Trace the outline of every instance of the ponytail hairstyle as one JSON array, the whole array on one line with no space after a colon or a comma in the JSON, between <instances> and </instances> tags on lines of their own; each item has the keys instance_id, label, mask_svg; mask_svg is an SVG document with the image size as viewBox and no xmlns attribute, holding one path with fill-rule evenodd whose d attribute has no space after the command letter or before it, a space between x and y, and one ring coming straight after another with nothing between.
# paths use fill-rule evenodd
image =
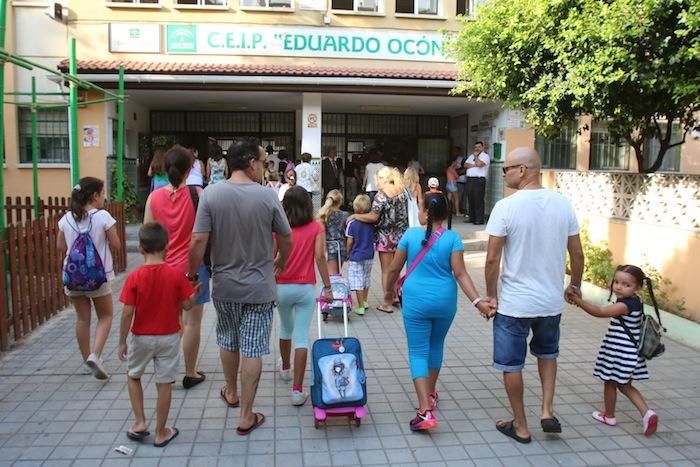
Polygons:
<instances>
[{"instance_id":1,"label":"ponytail hairstyle","mask_svg":"<svg viewBox=\"0 0 700 467\"><path fill-rule=\"evenodd\" d=\"M423 247L427 244L433 232L433 222L443 221L448 218L449 212L447 199L442 192L427 192L424 196L424 205L426 208L427 221L425 238L422 242Z\"/></svg>"},{"instance_id":2,"label":"ponytail hairstyle","mask_svg":"<svg viewBox=\"0 0 700 467\"><path fill-rule=\"evenodd\" d=\"M174 187L178 187L185 179L186 175L193 165L194 161L194 156L191 151L179 145L175 145L166 152L165 159L165 168L170 184Z\"/></svg>"},{"instance_id":3,"label":"ponytail hairstyle","mask_svg":"<svg viewBox=\"0 0 700 467\"><path fill-rule=\"evenodd\" d=\"M339 190L335 189L328 192L325 203L319 210L317 215L317 219L325 226L328 219L333 210L337 210L342 206L344 199L342 194Z\"/></svg>"},{"instance_id":4,"label":"ponytail hairstyle","mask_svg":"<svg viewBox=\"0 0 700 467\"><path fill-rule=\"evenodd\" d=\"M82 221L86 214L85 206L92 201L95 195L99 195L104 190L104 184L103 180L93 177L82 177L79 181L73 188L71 195L71 204L70 211L76 223Z\"/></svg>"},{"instance_id":5,"label":"ponytail hairstyle","mask_svg":"<svg viewBox=\"0 0 700 467\"><path fill-rule=\"evenodd\" d=\"M642 289L646 283L648 293L657 315L659 310L658 304L653 291L653 287L651 279L645 274L641 268L633 265L620 265L615 269L615 273L620 272L624 272L629 274L635 278L638 287ZM607 300L610 300L613 294L614 274L610 284L610 294Z\"/></svg>"}]
</instances>

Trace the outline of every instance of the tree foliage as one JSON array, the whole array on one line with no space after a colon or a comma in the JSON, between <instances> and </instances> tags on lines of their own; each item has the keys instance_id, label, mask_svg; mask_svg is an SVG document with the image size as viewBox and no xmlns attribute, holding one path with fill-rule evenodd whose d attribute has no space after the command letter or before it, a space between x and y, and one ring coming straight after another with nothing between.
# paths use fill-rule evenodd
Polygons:
<instances>
[{"instance_id":1,"label":"tree foliage","mask_svg":"<svg viewBox=\"0 0 700 467\"><path fill-rule=\"evenodd\" d=\"M464 19L462 30L448 42L448 53L458 62L459 84L455 91L473 97L503 101L507 107L524 109L529 123L545 135L554 135L565 125L582 114L591 114L595 119L607 121L612 137L628 142L634 150L640 172L653 172L659 168L668 149L683 143L686 135L698 122L698 106L700 102L700 0L490 0L478 8L475 20ZM650 138L658 138L660 147L650 167L644 166L643 147ZM672 124L673 120L682 122L683 139L672 141Z\"/></svg>"}]
</instances>

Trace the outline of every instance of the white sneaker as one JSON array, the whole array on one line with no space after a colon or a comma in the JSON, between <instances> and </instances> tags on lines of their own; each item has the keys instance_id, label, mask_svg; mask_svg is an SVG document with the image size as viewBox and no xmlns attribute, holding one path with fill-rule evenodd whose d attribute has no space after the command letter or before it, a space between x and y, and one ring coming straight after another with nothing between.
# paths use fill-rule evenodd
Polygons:
<instances>
[{"instance_id":1,"label":"white sneaker","mask_svg":"<svg viewBox=\"0 0 700 467\"><path fill-rule=\"evenodd\" d=\"M606 425L611 426L616 426L617 424L616 418L612 417L612 418L607 416L606 414L598 411L594 411L592 414L592 418Z\"/></svg>"},{"instance_id":2,"label":"white sneaker","mask_svg":"<svg viewBox=\"0 0 700 467\"><path fill-rule=\"evenodd\" d=\"M292 390L292 391L291 397L292 405L296 406L300 406L304 405L309 396L308 392L304 391L298 391Z\"/></svg>"},{"instance_id":3,"label":"white sneaker","mask_svg":"<svg viewBox=\"0 0 700 467\"><path fill-rule=\"evenodd\" d=\"M91 370L94 377L99 380L105 380L109 378L109 375L104 368L102 359L93 353L89 355L89 356L86 362L87 365Z\"/></svg>"},{"instance_id":4,"label":"white sneaker","mask_svg":"<svg viewBox=\"0 0 700 467\"><path fill-rule=\"evenodd\" d=\"M279 375L281 380L285 382L290 382L292 379L292 368L286 369L287 370L282 369L282 360L281 357L278 361L278 369Z\"/></svg>"}]
</instances>

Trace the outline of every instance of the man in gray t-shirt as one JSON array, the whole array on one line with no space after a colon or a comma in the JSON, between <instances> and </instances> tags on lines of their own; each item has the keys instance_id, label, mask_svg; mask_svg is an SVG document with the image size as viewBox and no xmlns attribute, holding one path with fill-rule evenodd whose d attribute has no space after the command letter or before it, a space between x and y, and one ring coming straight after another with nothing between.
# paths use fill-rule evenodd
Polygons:
<instances>
[{"instance_id":1,"label":"man in gray t-shirt","mask_svg":"<svg viewBox=\"0 0 700 467\"><path fill-rule=\"evenodd\" d=\"M262 148L251 142L239 142L231 145L227 154L227 163L232 172L228 181L208 187L201 193L190 250L190 267L188 276L195 284L198 279L195 274L205 252L207 241L211 238L211 260L213 275L212 296L217 313L217 343L226 381L221 396L230 407L241 407L237 434L246 435L266 421L263 414L253 412L253 405L262 367L261 357L269 353L269 343L272 326L273 304L276 295L275 274L283 271L291 248L291 229L275 192L259 185L264 172L265 154ZM239 361L241 369L241 389L239 400L237 388ZM276 234L278 249L277 254L273 249L273 233Z\"/></svg>"}]
</instances>

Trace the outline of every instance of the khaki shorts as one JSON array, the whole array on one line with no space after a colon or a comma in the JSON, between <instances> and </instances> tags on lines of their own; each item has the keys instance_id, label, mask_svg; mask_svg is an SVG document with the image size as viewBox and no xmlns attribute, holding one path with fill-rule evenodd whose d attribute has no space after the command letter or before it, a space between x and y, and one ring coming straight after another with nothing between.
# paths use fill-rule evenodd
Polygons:
<instances>
[{"instance_id":1,"label":"khaki shorts","mask_svg":"<svg viewBox=\"0 0 700 467\"><path fill-rule=\"evenodd\" d=\"M97 298L108 295L112 294L112 289L111 282L108 281L103 284L97 289L93 291L71 291L64 287L65 294L69 297L78 297Z\"/></svg>"},{"instance_id":2,"label":"khaki shorts","mask_svg":"<svg viewBox=\"0 0 700 467\"><path fill-rule=\"evenodd\" d=\"M128 376L133 379L139 379L144 373L149 362L153 360L156 383L166 384L175 382L179 374L180 352L180 333L165 335L136 335L129 333L127 345L128 349Z\"/></svg>"}]
</instances>

